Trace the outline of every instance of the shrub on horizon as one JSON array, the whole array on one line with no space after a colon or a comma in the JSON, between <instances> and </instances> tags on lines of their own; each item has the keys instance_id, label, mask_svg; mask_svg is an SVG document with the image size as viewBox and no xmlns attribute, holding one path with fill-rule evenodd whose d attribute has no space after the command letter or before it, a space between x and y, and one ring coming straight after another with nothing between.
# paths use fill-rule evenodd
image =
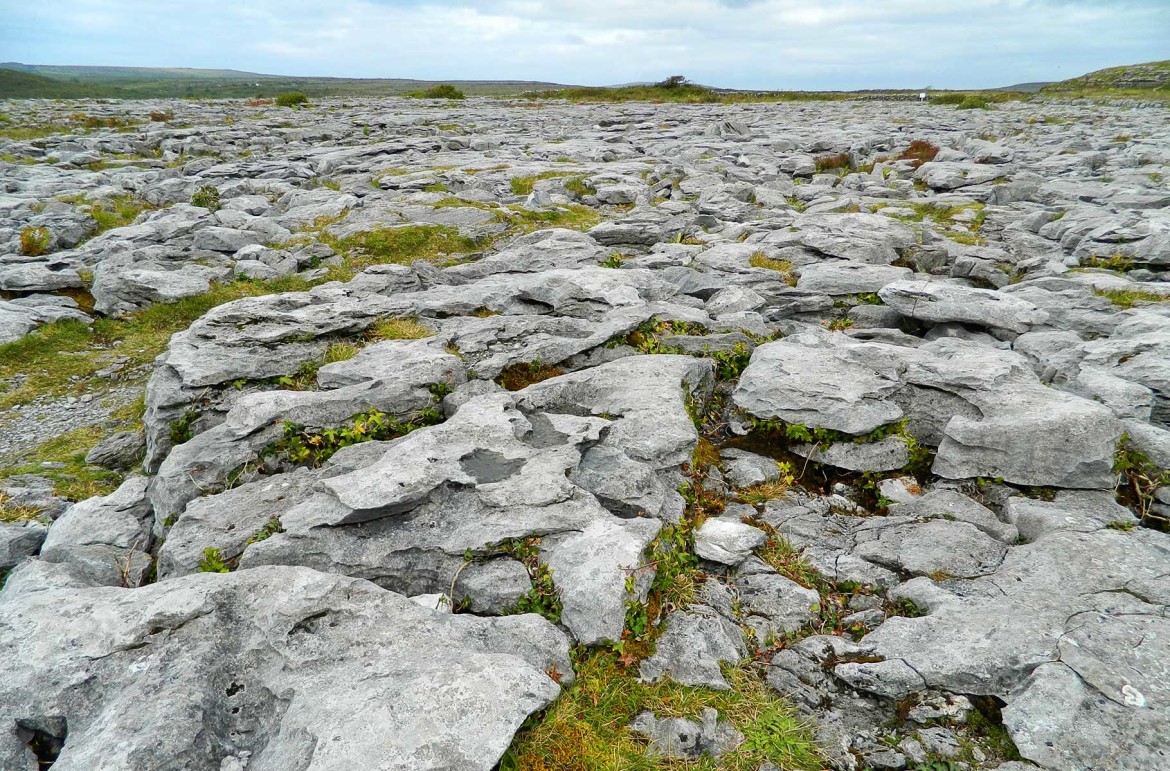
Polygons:
<instances>
[{"instance_id":1,"label":"shrub on horizon","mask_svg":"<svg viewBox=\"0 0 1170 771\"><path fill-rule=\"evenodd\" d=\"M284 107L296 107L308 103L309 99L303 92L287 92L276 96L275 101L276 105Z\"/></svg>"},{"instance_id":2,"label":"shrub on horizon","mask_svg":"<svg viewBox=\"0 0 1170 771\"><path fill-rule=\"evenodd\" d=\"M413 92L407 95L418 98L433 99L440 99L461 100L465 98L465 94L459 89L453 85L449 84L440 84L420 92Z\"/></svg>"}]
</instances>

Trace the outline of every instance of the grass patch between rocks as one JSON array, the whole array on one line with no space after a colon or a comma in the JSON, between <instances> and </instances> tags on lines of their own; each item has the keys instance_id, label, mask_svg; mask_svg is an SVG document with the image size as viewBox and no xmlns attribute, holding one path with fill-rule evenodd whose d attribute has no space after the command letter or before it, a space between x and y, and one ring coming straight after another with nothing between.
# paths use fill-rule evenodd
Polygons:
<instances>
[{"instance_id":1,"label":"grass patch between rocks","mask_svg":"<svg viewBox=\"0 0 1170 771\"><path fill-rule=\"evenodd\" d=\"M0 479L27 474L42 476L53 481L55 495L77 502L96 495L107 495L115 490L124 477L117 472L85 464L85 457L91 448L113 431L102 425L93 425L74 430L49 439L23 458L21 463L0 469ZM0 520L4 519L3 507L0 503ZM53 464L46 468L45 463Z\"/></svg>"},{"instance_id":2,"label":"grass patch between rocks","mask_svg":"<svg viewBox=\"0 0 1170 771\"><path fill-rule=\"evenodd\" d=\"M823 762L813 740L812 729L747 666L725 668L724 674L732 688L726 691L680 685L669 680L652 683L639 683L636 671L623 667L611 650L579 654L575 666L577 678L537 722L522 729L501 762L500 771L672 771L679 768L694 771L755 771L766 761L788 770L822 768ZM646 741L629 731L629 722L642 711L650 710L660 717L697 718L704 707L714 708L746 737L740 747L716 760L710 757L682 760L646 756Z\"/></svg>"},{"instance_id":3,"label":"grass patch between rocks","mask_svg":"<svg viewBox=\"0 0 1170 771\"><path fill-rule=\"evenodd\" d=\"M1107 299L1120 308L1129 309L1140 303L1151 302L1165 302L1170 301L1170 295L1164 295L1148 292L1133 290L1111 289L1093 289L1094 294Z\"/></svg>"},{"instance_id":4,"label":"grass patch between rocks","mask_svg":"<svg viewBox=\"0 0 1170 771\"><path fill-rule=\"evenodd\" d=\"M347 279L368 266L379 264L392 264L409 265L416 261L440 261L454 254L464 254L477 251L486 245L481 241L461 234L456 228L444 226L413 226L382 228L364 232L340 239L327 236L323 238L334 250L343 255L346 262L346 269L333 278Z\"/></svg>"},{"instance_id":5,"label":"grass patch between rocks","mask_svg":"<svg viewBox=\"0 0 1170 771\"><path fill-rule=\"evenodd\" d=\"M792 285L796 285L796 278L793 272L793 267L792 263L786 260L769 258L764 252L760 251L751 255L749 259L749 265L752 267L776 271L782 275L785 283Z\"/></svg>"}]
</instances>

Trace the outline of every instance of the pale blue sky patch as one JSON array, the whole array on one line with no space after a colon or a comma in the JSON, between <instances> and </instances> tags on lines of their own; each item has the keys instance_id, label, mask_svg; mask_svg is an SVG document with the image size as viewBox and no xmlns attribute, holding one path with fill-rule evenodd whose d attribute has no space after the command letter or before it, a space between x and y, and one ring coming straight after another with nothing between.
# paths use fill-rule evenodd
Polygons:
<instances>
[{"instance_id":1,"label":"pale blue sky patch","mask_svg":"<svg viewBox=\"0 0 1170 771\"><path fill-rule=\"evenodd\" d=\"M0 0L0 60L53 64L229 68L274 74L441 79L519 79L597 85L657 80L677 72L709 85L746 88L843 89L886 87L990 87L1030 81L1062 79L1107 66L1170 58L1170 0L561 0L328 0Z\"/></svg>"}]
</instances>

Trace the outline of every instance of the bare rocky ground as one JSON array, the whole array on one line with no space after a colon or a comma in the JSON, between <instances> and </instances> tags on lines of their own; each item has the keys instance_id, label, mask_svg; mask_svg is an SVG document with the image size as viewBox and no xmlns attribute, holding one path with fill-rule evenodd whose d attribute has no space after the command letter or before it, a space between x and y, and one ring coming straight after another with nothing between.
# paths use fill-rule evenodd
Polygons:
<instances>
[{"instance_id":1,"label":"bare rocky ground","mask_svg":"<svg viewBox=\"0 0 1170 771\"><path fill-rule=\"evenodd\" d=\"M347 100L295 111L238 103L5 103L12 125L55 124L65 133L0 144L1 456L22 473L0 482L8 523L0 523L0 767L7 769L317 769L670 768L715 753L726 768L1145 770L1170 766L1170 432L1170 190L1170 116L1164 108L1033 102L982 110L883 102L741 105L579 105L471 100L459 104ZM819 755L784 754L779 727L753 711L649 710L617 720L626 765L588 765L578 694L681 685L801 714ZM57 434L92 452L54 477ZM92 478L111 494L70 502L66 482ZM613 682L591 680L598 660L613 664ZM144 388L142 423L124 407Z\"/></svg>"}]
</instances>

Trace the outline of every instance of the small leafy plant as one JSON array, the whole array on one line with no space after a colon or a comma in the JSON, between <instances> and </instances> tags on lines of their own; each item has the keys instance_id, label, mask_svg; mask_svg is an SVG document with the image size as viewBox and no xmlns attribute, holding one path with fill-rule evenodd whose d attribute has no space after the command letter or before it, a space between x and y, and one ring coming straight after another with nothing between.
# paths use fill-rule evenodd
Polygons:
<instances>
[{"instance_id":1,"label":"small leafy plant","mask_svg":"<svg viewBox=\"0 0 1170 771\"><path fill-rule=\"evenodd\" d=\"M22 255L31 256L38 256L47 253L51 240L51 234L47 228L29 225L20 232L20 247Z\"/></svg>"},{"instance_id":2,"label":"small leafy plant","mask_svg":"<svg viewBox=\"0 0 1170 771\"><path fill-rule=\"evenodd\" d=\"M540 549L541 539L536 536L525 539L514 539L502 545L502 550L521 562L528 571L532 587L516 604L511 611L515 613L536 613L555 623L559 623L563 607L555 586L552 573L546 564L540 561Z\"/></svg>"},{"instance_id":3,"label":"small leafy plant","mask_svg":"<svg viewBox=\"0 0 1170 771\"><path fill-rule=\"evenodd\" d=\"M339 450L353 445L370 441L386 441L400 437L419 429L442 422L442 415L438 410L431 408L420 411L414 419L407 421L398 421L375 408L352 417L348 424L316 431L287 420L283 425L283 436L263 450L263 455L285 459L294 464L320 467Z\"/></svg>"},{"instance_id":4,"label":"small leafy plant","mask_svg":"<svg viewBox=\"0 0 1170 771\"><path fill-rule=\"evenodd\" d=\"M203 185L197 189L191 198L191 204L200 207L215 211L220 208L220 194L218 189L212 185Z\"/></svg>"},{"instance_id":5,"label":"small leafy plant","mask_svg":"<svg viewBox=\"0 0 1170 771\"><path fill-rule=\"evenodd\" d=\"M277 534L285 531L278 516L272 516L258 532L248 539L246 543L251 544L263 541Z\"/></svg>"},{"instance_id":6,"label":"small leafy plant","mask_svg":"<svg viewBox=\"0 0 1170 771\"><path fill-rule=\"evenodd\" d=\"M208 547L203 550L203 558L199 564L199 568L200 572L209 573L226 573L230 572L230 568L219 549L212 547Z\"/></svg>"}]
</instances>

